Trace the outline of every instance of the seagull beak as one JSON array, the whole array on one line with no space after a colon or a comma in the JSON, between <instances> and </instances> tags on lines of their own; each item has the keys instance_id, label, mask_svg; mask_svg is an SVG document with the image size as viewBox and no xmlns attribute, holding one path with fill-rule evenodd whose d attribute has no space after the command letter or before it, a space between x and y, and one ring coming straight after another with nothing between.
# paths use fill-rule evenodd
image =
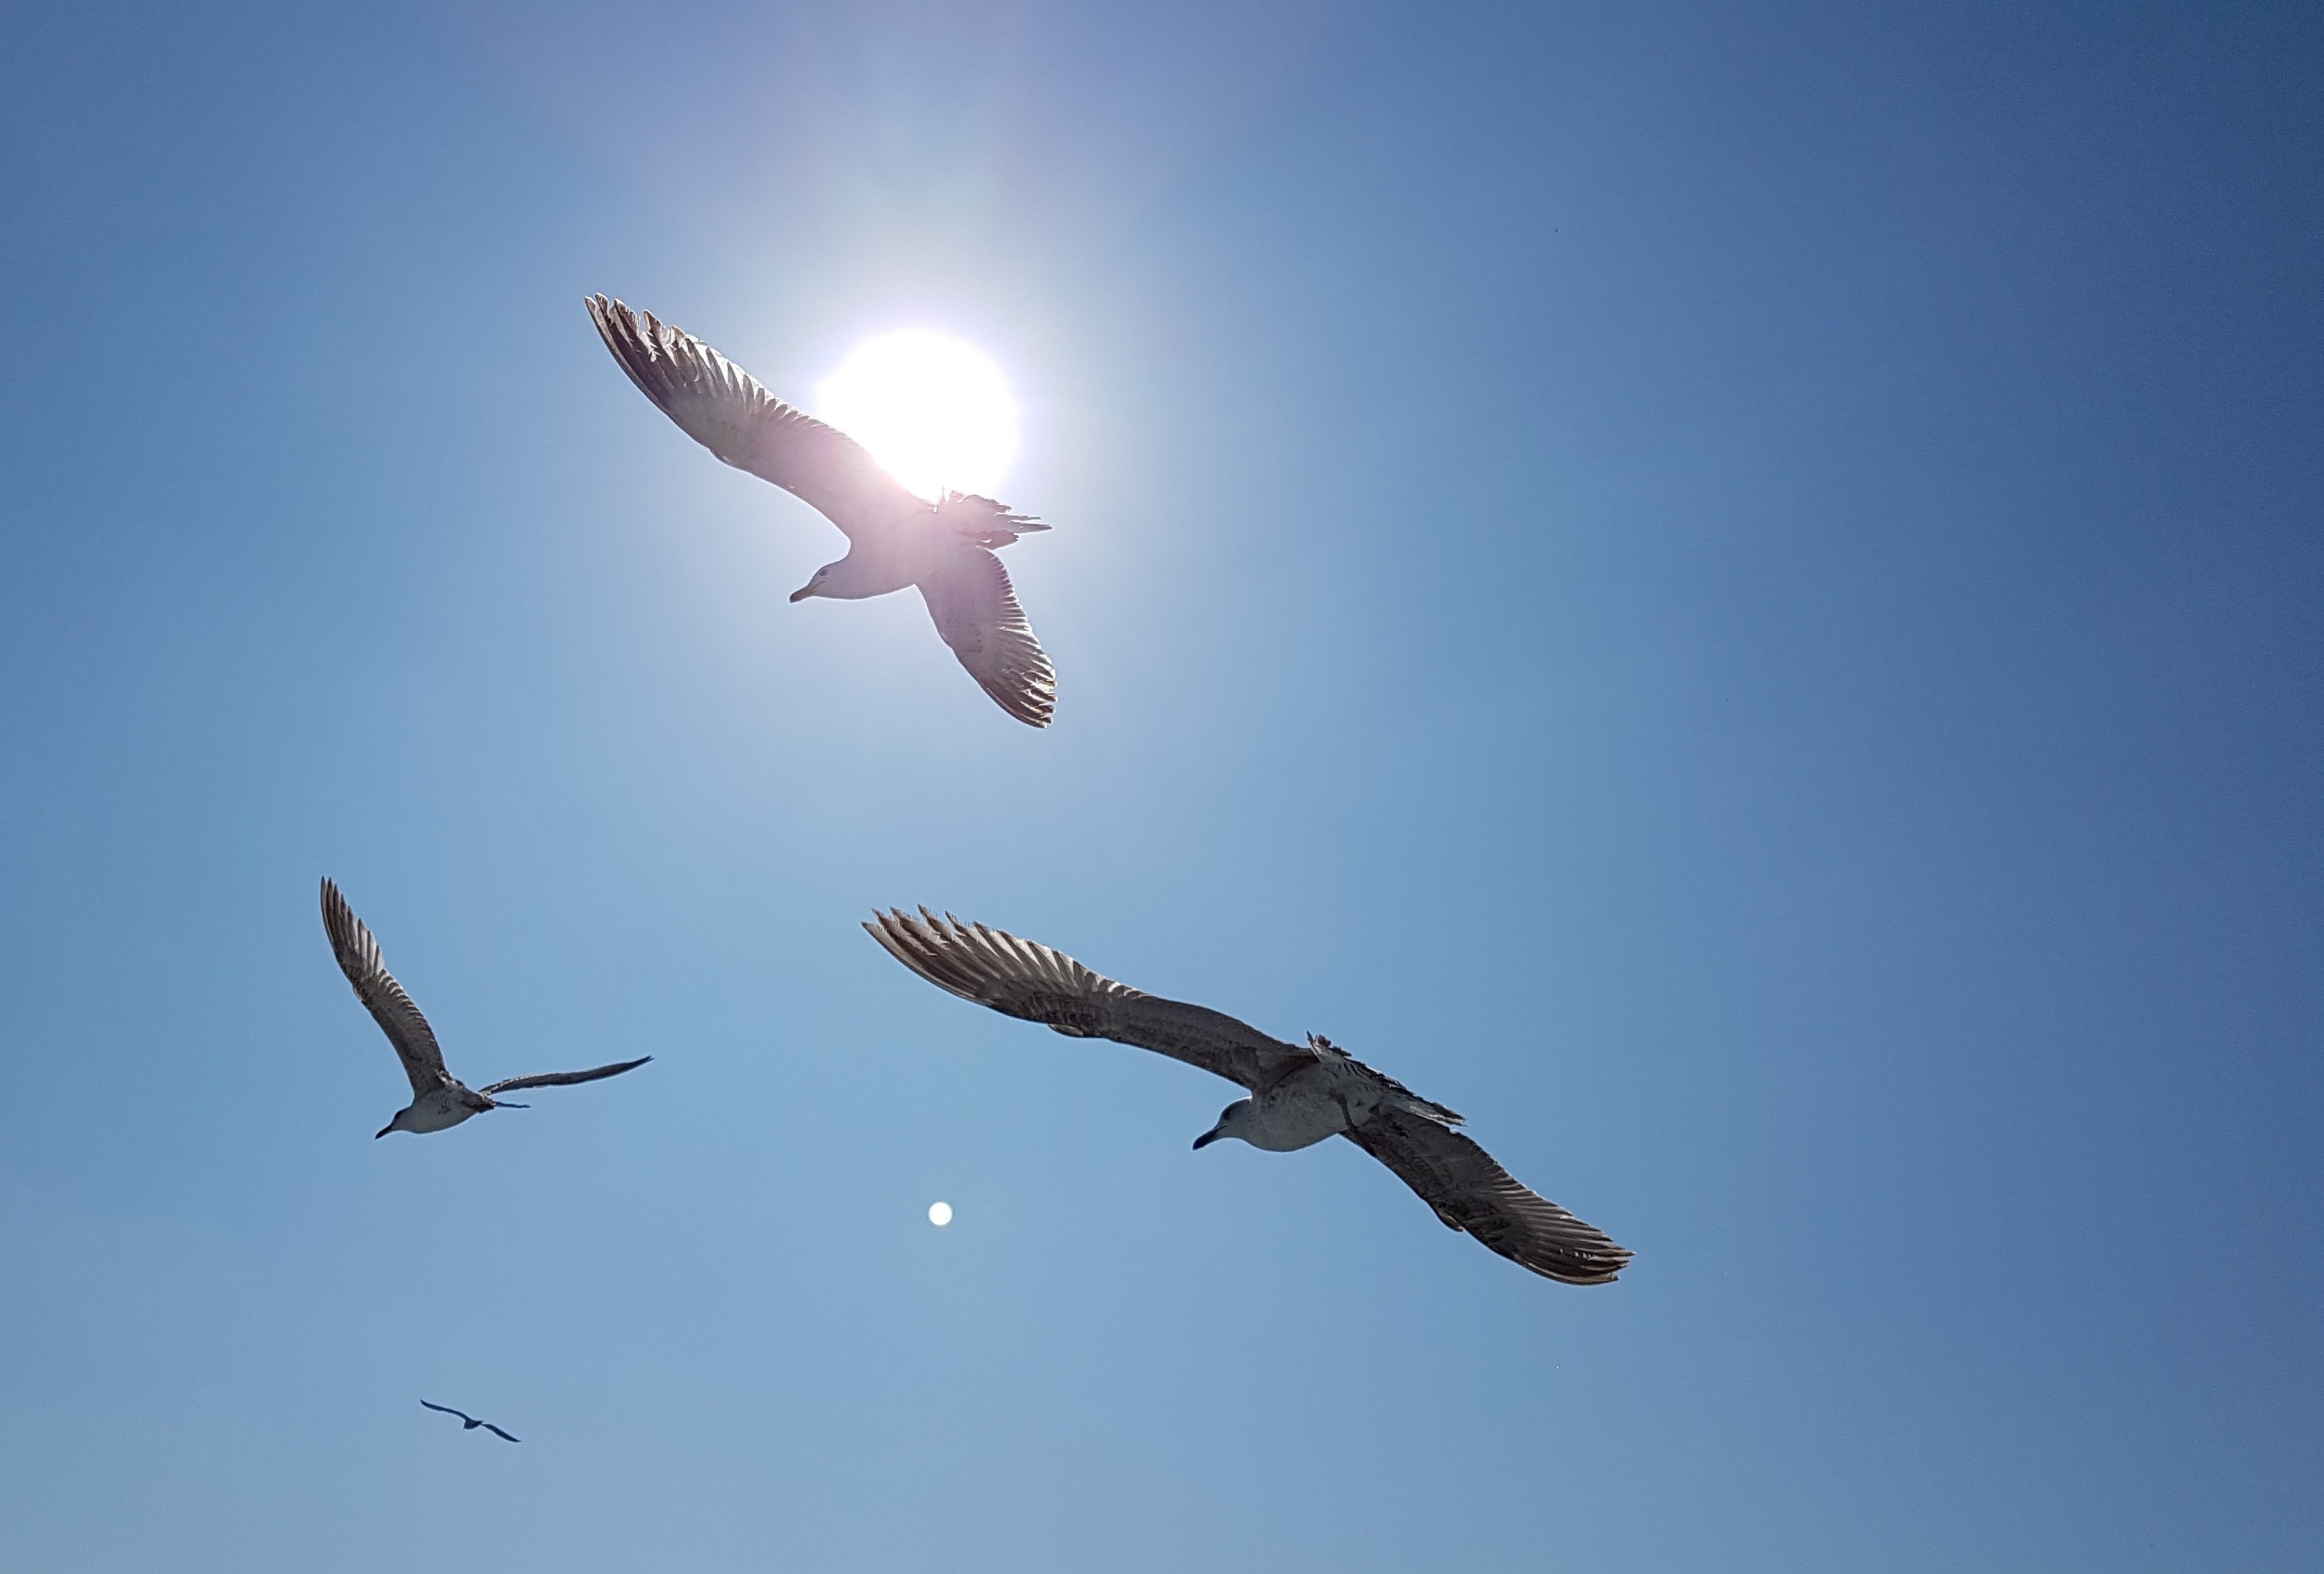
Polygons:
<instances>
[{"instance_id":1,"label":"seagull beak","mask_svg":"<svg viewBox=\"0 0 2324 1574\"><path fill-rule=\"evenodd\" d=\"M814 584L810 584L793 593L788 598L789 603L795 603L808 597L812 593Z\"/></svg>"},{"instance_id":2,"label":"seagull beak","mask_svg":"<svg viewBox=\"0 0 2324 1574\"><path fill-rule=\"evenodd\" d=\"M1218 1139L1220 1133L1215 1128L1197 1137L1192 1145L1193 1150L1198 1151Z\"/></svg>"}]
</instances>

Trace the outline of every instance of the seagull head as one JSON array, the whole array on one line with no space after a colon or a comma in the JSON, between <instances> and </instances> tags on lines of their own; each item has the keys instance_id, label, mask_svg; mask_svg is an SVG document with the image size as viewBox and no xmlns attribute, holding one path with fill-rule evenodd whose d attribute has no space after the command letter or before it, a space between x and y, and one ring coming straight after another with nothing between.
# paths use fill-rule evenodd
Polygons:
<instances>
[{"instance_id":1,"label":"seagull head","mask_svg":"<svg viewBox=\"0 0 2324 1574\"><path fill-rule=\"evenodd\" d=\"M426 1128L414 1124L417 1107L416 1100L414 1105L398 1110L387 1125L374 1135L374 1140L396 1131L415 1132L424 1131Z\"/></svg>"},{"instance_id":2,"label":"seagull head","mask_svg":"<svg viewBox=\"0 0 2324 1574\"><path fill-rule=\"evenodd\" d=\"M820 567L807 584L788 598L793 603L815 596L840 599L863 599L889 593L913 582L909 577L898 575L893 563L880 556L863 557L851 549L848 556Z\"/></svg>"},{"instance_id":3,"label":"seagull head","mask_svg":"<svg viewBox=\"0 0 2324 1574\"><path fill-rule=\"evenodd\" d=\"M1255 1109L1252 1100L1246 1098L1231 1104L1224 1109L1213 1128L1194 1139L1193 1149L1199 1150L1215 1141L1226 1137L1235 1137L1246 1141L1250 1140L1243 1130Z\"/></svg>"}]
</instances>

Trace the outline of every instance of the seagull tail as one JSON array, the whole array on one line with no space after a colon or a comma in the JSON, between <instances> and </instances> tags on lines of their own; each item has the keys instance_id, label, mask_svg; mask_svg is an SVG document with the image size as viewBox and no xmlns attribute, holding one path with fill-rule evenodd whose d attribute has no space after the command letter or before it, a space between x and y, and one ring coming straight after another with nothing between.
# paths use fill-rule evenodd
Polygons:
<instances>
[{"instance_id":1,"label":"seagull tail","mask_svg":"<svg viewBox=\"0 0 2324 1574\"><path fill-rule=\"evenodd\" d=\"M1449 1107L1418 1095L1393 1078L1355 1059L1346 1051L1320 1034L1310 1033L1307 1037L1310 1047L1322 1056L1355 1064L1379 1083L1399 1107L1445 1126L1456 1128L1465 1124L1465 1118Z\"/></svg>"},{"instance_id":2,"label":"seagull tail","mask_svg":"<svg viewBox=\"0 0 2324 1574\"><path fill-rule=\"evenodd\" d=\"M1037 518L1015 512L1003 503L980 495L948 491L936 508L939 522L976 545L995 549L1012 544L1020 535L1049 530L1052 527Z\"/></svg>"}]
</instances>

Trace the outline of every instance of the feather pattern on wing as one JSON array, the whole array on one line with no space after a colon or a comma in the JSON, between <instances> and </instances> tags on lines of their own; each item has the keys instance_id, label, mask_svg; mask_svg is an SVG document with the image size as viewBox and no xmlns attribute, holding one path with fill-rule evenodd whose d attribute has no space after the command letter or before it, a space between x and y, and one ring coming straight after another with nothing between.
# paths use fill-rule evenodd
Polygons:
<instances>
[{"instance_id":1,"label":"feather pattern on wing","mask_svg":"<svg viewBox=\"0 0 2324 1574\"><path fill-rule=\"evenodd\" d=\"M1469 1233L1490 1249L1542 1275L1568 1284L1592 1284L1612 1282L1633 1256L1600 1230L1519 1183L1471 1137L1424 1116L1383 1104L1362 1125L1342 1134L1392 1171L1431 1206L1447 1227Z\"/></svg>"},{"instance_id":2,"label":"feather pattern on wing","mask_svg":"<svg viewBox=\"0 0 2324 1574\"><path fill-rule=\"evenodd\" d=\"M842 432L779 400L756 380L703 340L601 294L587 298L588 308L607 346L636 386L683 429L727 464L758 475L809 502L850 537L929 511L931 505L897 483L860 445Z\"/></svg>"},{"instance_id":3,"label":"feather pattern on wing","mask_svg":"<svg viewBox=\"0 0 2324 1574\"><path fill-rule=\"evenodd\" d=\"M1046 727L1053 715L1056 699L1055 671L1018 600L1006 570L993 552L982 546L965 545L946 553L941 566L918 584L940 636L975 680L1010 716L1035 727Z\"/></svg>"},{"instance_id":4,"label":"feather pattern on wing","mask_svg":"<svg viewBox=\"0 0 2324 1574\"><path fill-rule=\"evenodd\" d=\"M1313 1049L1276 1039L1240 1021L1206 1008L1155 997L1103 977L1061 953L981 924L964 925L947 914L941 919L923 907L918 919L893 908L863 927L904 965L941 989L1006 1014L1043 1024L1065 1036L1105 1038L1154 1051L1259 1091L1318 1059Z\"/></svg>"},{"instance_id":5,"label":"feather pattern on wing","mask_svg":"<svg viewBox=\"0 0 2324 1574\"><path fill-rule=\"evenodd\" d=\"M334 882L326 877L321 882L321 907L324 924L337 961L357 996L392 1043L406 1072L416 1099L453 1082L432 1028L402 987L384 967L379 946L371 931L353 912Z\"/></svg>"},{"instance_id":6,"label":"feather pattern on wing","mask_svg":"<svg viewBox=\"0 0 2324 1574\"><path fill-rule=\"evenodd\" d=\"M609 1064L584 1071L534 1074L499 1081L477 1091L488 1098L503 1092L544 1087L571 1085L601 1080L633 1070L654 1058L647 1056L626 1062Z\"/></svg>"}]
</instances>

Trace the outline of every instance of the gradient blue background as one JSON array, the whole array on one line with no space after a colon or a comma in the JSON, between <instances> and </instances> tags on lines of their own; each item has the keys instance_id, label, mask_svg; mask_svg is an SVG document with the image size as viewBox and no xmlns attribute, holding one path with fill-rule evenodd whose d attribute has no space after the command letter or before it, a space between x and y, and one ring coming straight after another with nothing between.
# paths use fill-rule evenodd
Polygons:
<instances>
[{"instance_id":1,"label":"gradient blue background","mask_svg":"<svg viewBox=\"0 0 2324 1574\"><path fill-rule=\"evenodd\" d=\"M54 1570L2310 1569L2324 1557L2319 1139L2324 28L2314 6L853 6L122 7L15 6L0 70L5 559L0 584L0 1514L14 1566ZM924 324L982 345L1025 400L1025 452L1003 495L1056 524L1008 559L1062 676L1053 732L1010 723L940 649L916 600L783 605L840 538L798 502L709 460L622 380L580 308L599 289L664 312L797 399L868 333ZM1128 981L1343 1044L1456 1109L1512 1169L1640 1253L1617 1288L1551 1285L1455 1236L1354 1148L1186 1150L1231 1091L1176 1064L987 1015L911 980L854 927L874 904L925 901L1042 938ZM651 1052L646 1072L432 1137L371 1141L406 1089L327 956L313 891L331 873L475 1080ZM494 1417L527 1441L512 1450L420 1411L422 1395Z\"/></svg>"}]
</instances>

